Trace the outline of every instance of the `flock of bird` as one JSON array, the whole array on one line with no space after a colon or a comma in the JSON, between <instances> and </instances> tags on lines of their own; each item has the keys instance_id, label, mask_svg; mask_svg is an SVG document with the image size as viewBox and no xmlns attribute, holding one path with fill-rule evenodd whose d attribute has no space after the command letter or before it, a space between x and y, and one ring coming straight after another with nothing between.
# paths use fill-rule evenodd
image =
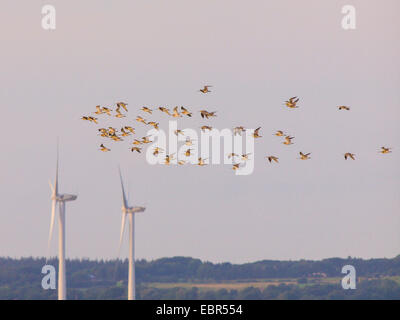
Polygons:
<instances>
[{"instance_id":1,"label":"flock of bird","mask_svg":"<svg viewBox=\"0 0 400 320\"><path fill-rule=\"evenodd\" d=\"M131 126L124 126L119 129L113 127L103 128L99 128L98 131L100 136L111 139L113 141L123 141L125 137L136 134L135 128ZM150 115L153 115L153 111L158 110L173 118L192 117L193 113L183 106L179 107L177 106L171 110L165 107L158 107L158 109L154 109L144 106L140 110ZM109 116L113 116L117 118L125 118L128 111L127 103L123 102L116 102L115 115L114 113L113 107L102 107L98 105L94 114L97 115L107 114ZM134 139L132 143L134 145L129 149L133 152L141 153L142 149L142 145L152 143L151 136L145 136L139 139ZM159 130L159 123L154 121L148 121L142 116L138 114L136 121L147 126L152 126L154 129ZM202 119L208 119L216 117L216 111L199 110ZM97 124L99 119L94 116L82 116L82 120L88 121ZM169 165L174 158L174 154L166 154L164 158L164 164ZM153 155L157 156L165 152L161 147L156 146L153 150ZM99 150L103 152L108 152L112 150L103 143L100 146ZM204 125L200 127L203 132L214 130L210 125ZM199 90L204 94L211 92L209 88L213 86L208 85ZM193 141L190 137L186 137L185 145L189 147L193 145ZM199 157L197 165L202 166L206 165L206 159ZM183 130L178 129L174 131L176 135L185 135ZM185 152L185 157L190 157L192 149L188 148ZM184 160L179 160L177 164L182 165L188 162Z\"/></svg>"},{"instance_id":2,"label":"flock of bird","mask_svg":"<svg viewBox=\"0 0 400 320\"><path fill-rule=\"evenodd\" d=\"M103 128L98 128L99 136L116 141L123 141L123 138L136 134L134 127L125 125L118 129L113 127ZM165 107L158 107L158 109L154 109L144 106L139 110L149 115L153 115L153 111L158 110L173 118L192 117L193 113L183 106L179 107L174 107L172 111ZM105 114L112 117L119 118L125 118L128 111L127 103L123 102L116 102L115 114L112 108L96 106L95 116ZM233 159L232 170L238 170L241 164L249 159L250 153L240 155L231 153L226 156ZM141 153L143 145L154 142L150 140L151 136L145 136L139 139L134 139L132 143L134 145L129 149L133 152ZM289 135L278 129L273 135L284 138L283 145L289 145L295 144L292 141L295 137ZM159 123L154 121L148 121L140 115L136 117L136 121L144 125L153 127L154 129L159 130ZM292 109L299 108L298 103L300 99L296 96L285 101L285 107ZM209 119L217 116L215 111L200 110L199 112L202 119ZM185 145L188 147L184 153L185 157L189 157L192 155L190 146L193 146L193 140L186 136ZM94 116L82 116L82 120L92 122L98 125L98 118ZM246 130L243 126L233 128L234 135L242 135ZM166 154L164 157L164 164L169 165L174 158L174 154ZM270 163L274 162L279 164L279 158L274 155L269 155L265 157ZM304 153L300 151L298 160L309 160L311 153ZM165 151L161 148L157 146L153 148L153 156L161 155ZM392 153L391 148L382 146L378 152L384 154ZM259 127L251 134L254 139L262 138L259 132L262 127ZM355 161L355 154L347 151L344 155L345 160L351 159ZM203 159L199 156L197 166L205 166L208 159ZM205 94L210 92L210 85L207 85L198 91ZM203 132L214 130L210 125L204 125L200 127ZM99 150L103 152L108 152L112 150L102 143ZM350 107L342 105L337 107L340 110L350 111ZM185 135L183 130L178 129L173 132L177 135ZM177 162L180 166L188 163L188 161L180 160Z\"/></svg>"}]
</instances>

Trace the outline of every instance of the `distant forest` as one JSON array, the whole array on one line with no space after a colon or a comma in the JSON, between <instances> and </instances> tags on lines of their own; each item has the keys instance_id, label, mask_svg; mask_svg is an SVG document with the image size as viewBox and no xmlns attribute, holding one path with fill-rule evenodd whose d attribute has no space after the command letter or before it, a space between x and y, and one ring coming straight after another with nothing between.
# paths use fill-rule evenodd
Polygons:
<instances>
[{"instance_id":1,"label":"distant forest","mask_svg":"<svg viewBox=\"0 0 400 320\"><path fill-rule=\"evenodd\" d=\"M297 261L280 261L266 260L243 264L220 263L216 264L187 257L162 258L152 261L140 260L136 262L137 290L139 299L400 299L400 282L384 278L400 276L400 255L391 259L374 259L366 260L350 257L346 259L333 258L316 261L303 260ZM128 261L104 260L97 261L82 259L78 260L67 260L66 267L69 299L126 299L126 287L128 275ZM57 299L57 290L42 290L41 285L42 276L41 270L45 263L44 258L24 258L20 259L0 258L0 299ZM201 290L195 287L195 283L217 283L227 281L247 282L259 279L297 279L297 285L286 284L272 285L264 289L250 287L242 290L230 290L224 289L209 291ZM342 290L340 283L307 285L307 278L330 277L340 278L344 276L341 272L342 267L349 264L356 268L357 276L371 280L361 282L355 290ZM169 288L163 289L146 286L149 283L193 283L195 288ZM57 258L47 262L57 268L58 264Z\"/></svg>"}]
</instances>

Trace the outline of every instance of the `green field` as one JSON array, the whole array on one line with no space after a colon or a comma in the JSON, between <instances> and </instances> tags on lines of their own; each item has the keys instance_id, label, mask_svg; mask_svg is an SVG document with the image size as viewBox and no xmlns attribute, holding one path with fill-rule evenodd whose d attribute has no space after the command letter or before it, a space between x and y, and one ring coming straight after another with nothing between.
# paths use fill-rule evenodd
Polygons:
<instances>
[{"instance_id":1,"label":"green field","mask_svg":"<svg viewBox=\"0 0 400 320\"><path fill-rule=\"evenodd\" d=\"M340 287L342 278L338 277L332 278L326 277L328 278L306 278L305 282L303 277L301 280L296 278L288 279L262 279L243 281L206 282L186 282L164 283L158 282L144 283L143 285L149 288L166 289L179 288L190 289L195 287L203 291L224 289L229 290L241 290L250 287L258 288L262 290L269 286L279 286L280 284L295 285L302 287L315 285L336 284ZM370 278L360 277L356 280L360 283L366 281L388 279L393 280L400 284L400 275L395 277Z\"/></svg>"}]
</instances>

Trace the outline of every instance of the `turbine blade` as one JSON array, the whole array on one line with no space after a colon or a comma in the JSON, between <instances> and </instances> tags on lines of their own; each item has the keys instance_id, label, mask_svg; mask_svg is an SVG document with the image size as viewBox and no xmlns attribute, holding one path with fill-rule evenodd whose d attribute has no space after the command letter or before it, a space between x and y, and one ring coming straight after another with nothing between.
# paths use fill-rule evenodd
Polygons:
<instances>
[{"instance_id":1,"label":"turbine blade","mask_svg":"<svg viewBox=\"0 0 400 320\"><path fill-rule=\"evenodd\" d=\"M56 199L53 199L52 204L52 208L50 226L48 242L47 254L46 261L46 265L48 260L50 251L50 245L52 237L54 227L55 217L56 206L57 202Z\"/></svg>"},{"instance_id":2,"label":"turbine blade","mask_svg":"<svg viewBox=\"0 0 400 320\"><path fill-rule=\"evenodd\" d=\"M123 205L126 209L128 206L127 201L125 193L124 186L121 173L120 166L119 168L119 172L121 184L123 199Z\"/></svg>"},{"instance_id":3,"label":"turbine blade","mask_svg":"<svg viewBox=\"0 0 400 320\"><path fill-rule=\"evenodd\" d=\"M51 189L52 193L53 196L54 194L54 192L55 190L50 180L49 181L49 185Z\"/></svg>"},{"instance_id":4,"label":"turbine blade","mask_svg":"<svg viewBox=\"0 0 400 320\"><path fill-rule=\"evenodd\" d=\"M126 215L123 211L122 215L121 228L120 235L120 239L118 251L117 259L119 259L121 247L122 245L123 236L125 227L126 217Z\"/></svg>"},{"instance_id":5,"label":"turbine blade","mask_svg":"<svg viewBox=\"0 0 400 320\"><path fill-rule=\"evenodd\" d=\"M59 163L59 144L57 140L57 157L56 170L56 174L54 186L55 190L55 194L58 195L58 179Z\"/></svg>"}]
</instances>

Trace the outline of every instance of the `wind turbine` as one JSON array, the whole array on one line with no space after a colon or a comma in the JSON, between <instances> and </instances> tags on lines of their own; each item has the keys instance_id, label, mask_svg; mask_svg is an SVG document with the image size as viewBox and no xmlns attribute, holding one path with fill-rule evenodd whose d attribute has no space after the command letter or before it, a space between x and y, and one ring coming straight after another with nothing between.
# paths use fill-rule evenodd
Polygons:
<instances>
[{"instance_id":1,"label":"wind turbine","mask_svg":"<svg viewBox=\"0 0 400 320\"><path fill-rule=\"evenodd\" d=\"M118 256L119 258L125 226L126 218L128 214L129 222L129 267L128 290L128 300L136 300L135 279L135 268L134 245L135 245L134 238L134 231L135 213L145 211L145 207L129 207L125 193L121 172L119 167L119 172L121 184L123 201L122 206L122 219L119 245Z\"/></svg>"},{"instance_id":2,"label":"wind turbine","mask_svg":"<svg viewBox=\"0 0 400 320\"><path fill-rule=\"evenodd\" d=\"M57 149L57 156L56 175L54 184L53 186L49 180L49 182L52 192L51 201L52 199L52 207L50 227L48 243L48 251L47 256L49 256L50 243L52 238L53 230L55 221L55 217L57 202L59 205L59 259L58 282L58 300L66 300L66 287L65 264L65 203L68 201L72 201L77 199L77 195L65 194L60 194L58 187L58 147Z\"/></svg>"}]
</instances>

